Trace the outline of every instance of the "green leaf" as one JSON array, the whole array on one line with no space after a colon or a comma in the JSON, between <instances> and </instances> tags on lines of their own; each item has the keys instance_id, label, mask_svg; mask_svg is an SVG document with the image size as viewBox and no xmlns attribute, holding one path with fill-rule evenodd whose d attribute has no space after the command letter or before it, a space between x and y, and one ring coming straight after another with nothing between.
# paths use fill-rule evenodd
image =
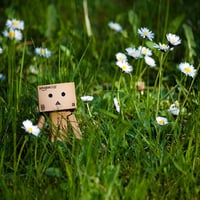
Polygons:
<instances>
[{"instance_id":1,"label":"green leaf","mask_svg":"<svg viewBox=\"0 0 200 200\"><path fill-rule=\"evenodd\" d=\"M137 35L137 30L139 26L140 21L139 18L136 13L132 10L131 9L128 13L128 18L129 22L132 26L134 35Z\"/></svg>"},{"instance_id":2,"label":"green leaf","mask_svg":"<svg viewBox=\"0 0 200 200\"><path fill-rule=\"evenodd\" d=\"M99 111L107 116L111 117L112 118L117 119L118 117L118 116L108 111L103 109L99 109Z\"/></svg>"},{"instance_id":3,"label":"green leaf","mask_svg":"<svg viewBox=\"0 0 200 200\"><path fill-rule=\"evenodd\" d=\"M177 17L170 23L169 28L169 32L173 32L173 33L177 32L177 31L185 17L185 15L183 14L181 15L180 15Z\"/></svg>"},{"instance_id":4,"label":"green leaf","mask_svg":"<svg viewBox=\"0 0 200 200\"><path fill-rule=\"evenodd\" d=\"M193 63L194 62L193 57L194 56L196 56L196 52L195 50L196 44L195 42L193 33L191 27L190 28L187 24L183 24L183 27L187 41L187 42L188 51L189 61Z\"/></svg>"},{"instance_id":5,"label":"green leaf","mask_svg":"<svg viewBox=\"0 0 200 200\"><path fill-rule=\"evenodd\" d=\"M54 4L51 4L48 6L46 20L47 26L45 35L49 38L52 37L52 36L56 29L57 25L57 14L56 9Z\"/></svg>"}]
</instances>

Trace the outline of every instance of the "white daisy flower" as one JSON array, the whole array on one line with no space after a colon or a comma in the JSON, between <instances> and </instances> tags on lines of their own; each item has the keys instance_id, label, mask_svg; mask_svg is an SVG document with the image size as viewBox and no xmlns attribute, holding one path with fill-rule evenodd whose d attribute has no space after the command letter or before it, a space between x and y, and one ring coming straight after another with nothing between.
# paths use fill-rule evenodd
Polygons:
<instances>
[{"instance_id":1,"label":"white daisy flower","mask_svg":"<svg viewBox=\"0 0 200 200\"><path fill-rule=\"evenodd\" d=\"M86 96L82 96L81 99L83 102L87 102L92 101L94 97L92 96L88 96L90 95Z\"/></svg>"},{"instance_id":2,"label":"white daisy flower","mask_svg":"<svg viewBox=\"0 0 200 200\"><path fill-rule=\"evenodd\" d=\"M120 113L120 107L118 99L116 97L113 99L115 107L117 112Z\"/></svg>"},{"instance_id":3,"label":"white daisy flower","mask_svg":"<svg viewBox=\"0 0 200 200\"><path fill-rule=\"evenodd\" d=\"M5 30L3 33L4 36L9 38L12 39L18 40L22 40L22 35L21 31L13 29L8 30L10 31Z\"/></svg>"},{"instance_id":4,"label":"white daisy flower","mask_svg":"<svg viewBox=\"0 0 200 200\"><path fill-rule=\"evenodd\" d=\"M116 54L116 59L119 61L127 61L127 56L124 54L120 52Z\"/></svg>"},{"instance_id":5,"label":"white daisy flower","mask_svg":"<svg viewBox=\"0 0 200 200\"><path fill-rule=\"evenodd\" d=\"M189 63L185 62L181 63L180 63L178 67L181 72L182 72L187 76L189 76L194 77L196 73L196 69L192 66L194 65L190 65Z\"/></svg>"},{"instance_id":6,"label":"white daisy flower","mask_svg":"<svg viewBox=\"0 0 200 200\"><path fill-rule=\"evenodd\" d=\"M164 125L168 124L168 119L167 118L158 116L157 118L156 116L156 120L159 125Z\"/></svg>"},{"instance_id":7,"label":"white daisy flower","mask_svg":"<svg viewBox=\"0 0 200 200\"><path fill-rule=\"evenodd\" d=\"M135 48L129 47L125 49L127 50L126 51L128 55L136 59L139 58L141 58L142 57L140 52L141 51Z\"/></svg>"},{"instance_id":8,"label":"white daisy flower","mask_svg":"<svg viewBox=\"0 0 200 200\"><path fill-rule=\"evenodd\" d=\"M174 34L170 33L169 33L165 35L167 36L166 37L169 43L169 45L173 46L177 46L177 45L181 44L181 40L180 37Z\"/></svg>"},{"instance_id":9,"label":"white daisy flower","mask_svg":"<svg viewBox=\"0 0 200 200\"><path fill-rule=\"evenodd\" d=\"M154 47L155 48L160 50L161 51L165 52L169 50L170 49L171 50L169 46L170 45L160 43L159 44L155 44Z\"/></svg>"},{"instance_id":10,"label":"white daisy flower","mask_svg":"<svg viewBox=\"0 0 200 200\"><path fill-rule=\"evenodd\" d=\"M117 32L121 32L122 31L122 27L119 23L109 22L108 25L111 29L116 31Z\"/></svg>"},{"instance_id":11,"label":"white daisy flower","mask_svg":"<svg viewBox=\"0 0 200 200\"><path fill-rule=\"evenodd\" d=\"M176 101L175 103L171 104L169 109L168 110L171 114L176 115L178 115L180 111L179 107L179 103Z\"/></svg>"},{"instance_id":12,"label":"white daisy flower","mask_svg":"<svg viewBox=\"0 0 200 200\"><path fill-rule=\"evenodd\" d=\"M4 53L3 52L3 50L0 46L0 54Z\"/></svg>"},{"instance_id":13,"label":"white daisy flower","mask_svg":"<svg viewBox=\"0 0 200 200\"><path fill-rule=\"evenodd\" d=\"M152 51L148 48L147 47L139 46L138 50L139 50L142 55L147 56L151 56L152 55Z\"/></svg>"},{"instance_id":14,"label":"white daisy flower","mask_svg":"<svg viewBox=\"0 0 200 200\"><path fill-rule=\"evenodd\" d=\"M36 136L38 136L40 132L40 130L37 125L33 125L31 121L29 120L25 120L24 122L23 120L23 124L22 128L26 130L25 131Z\"/></svg>"},{"instance_id":15,"label":"white daisy flower","mask_svg":"<svg viewBox=\"0 0 200 200\"><path fill-rule=\"evenodd\" d=\"M152 41L154 37L154 33L147 28L145 27L138 29L138 34L143 38L147 38L151 41Z\"/></svg>"},{"instance_id":16,"label":"white daisy flower","mask_svg":"<svg viewBox=\"0 0 200 200\"><path fill-rule=\"evenodd\" d=\"M35 50L35 53L40 56L47 57L47 58L51 56L51 51L50 51L46 48L37 47Z\"/></svg>"},{"instance_id":17,"label":"white daisy flower","mask_svg":"<svg viewBox=\"0 0 200 200\"><path fill-rule=\"evenodd\" d=\"M145 63L150 66L153 67L157 66L156 65L155 61L152 57L148 56L145 56L144 59L145 59Z\"/></svg>"},{"instance_id":18,"label":"white daisy flower","mask_svg":"<svg viewBox=\"0 0 200 200\"><path fill-rule=\"evenodd\" d=\"M23 30L24 28L24 21L22 21L14 19L10 20L8 19L6 23L7 28L12 29L16 29Z\"/></svg>"},{"instance_id":19,"label":"white daisy flower","mask_svg":"<svg viewBox=\"0 0 200 200\"><path fill-rule=\"evenodd\" d=\"M133 68L128 62L124 61L118 61L116 62L117 66L119 66L123 72L128 73L132 72L133 70Z\"/></svg>"}]
</instances>

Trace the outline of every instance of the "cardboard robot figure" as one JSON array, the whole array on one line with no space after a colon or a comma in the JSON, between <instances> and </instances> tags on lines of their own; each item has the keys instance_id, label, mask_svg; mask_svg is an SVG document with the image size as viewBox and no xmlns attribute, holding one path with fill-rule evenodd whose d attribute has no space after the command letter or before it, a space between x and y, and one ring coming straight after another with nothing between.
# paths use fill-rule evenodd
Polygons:
<instances>
[{"instance_id":1,"label":"cardboard robot figure","mask_svg":"<svg viewBox=\"0 0 200 200\"><path fill-rule=\"evenodd\" d=\"M41 113L46 112L48 113L51 121L51 141L53 142L56 140L60 140L62 141L66 139L68 130L68 120L71 125L73 131L76 138L80 139L82 135L77 121L74 114L73 113L76 108L76 100L75 87L74 82L69 82L67 83L63 83L47 85L42 85L38 86L38 94L39 110ZM44 126L45 120L45 116L41 115L39 120L38 122L38 126L40 129Z\"/></svg>"}]
</instances>

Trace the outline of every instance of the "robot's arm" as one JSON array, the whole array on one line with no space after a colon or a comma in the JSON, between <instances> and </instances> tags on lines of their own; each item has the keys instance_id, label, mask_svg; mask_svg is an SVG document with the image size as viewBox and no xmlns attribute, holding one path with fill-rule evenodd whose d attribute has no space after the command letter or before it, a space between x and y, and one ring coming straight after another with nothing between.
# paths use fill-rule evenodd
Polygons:
<instances>
[{"instance_id":1,"label":"robot's arm","mask_svg":"<svg viewBox=\"0 0 200 200\"><path fill-rule=\"evenodd\" d=\"M41 115L40 117L37 125L39 129L42 129L44 125L45 121L45 119L44 115Z\"/></svg>"}]
</instances>

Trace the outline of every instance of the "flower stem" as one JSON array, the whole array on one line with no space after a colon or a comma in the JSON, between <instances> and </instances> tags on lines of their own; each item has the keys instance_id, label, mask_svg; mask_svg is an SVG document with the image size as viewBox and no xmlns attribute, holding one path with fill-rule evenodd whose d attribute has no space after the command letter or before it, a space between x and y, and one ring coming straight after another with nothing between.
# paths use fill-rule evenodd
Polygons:
<instances>
[{"instance_id":1,"label":"flower stem","mask_svg":"<svg viewBox=\"0 0 200 200\"><path fill-rule=\"evenodd\" d=\"M90 110L89 105L90 104L86 103L87 109L90 117L92 118L92 115Z\"/></svg>"}]
</instances>

